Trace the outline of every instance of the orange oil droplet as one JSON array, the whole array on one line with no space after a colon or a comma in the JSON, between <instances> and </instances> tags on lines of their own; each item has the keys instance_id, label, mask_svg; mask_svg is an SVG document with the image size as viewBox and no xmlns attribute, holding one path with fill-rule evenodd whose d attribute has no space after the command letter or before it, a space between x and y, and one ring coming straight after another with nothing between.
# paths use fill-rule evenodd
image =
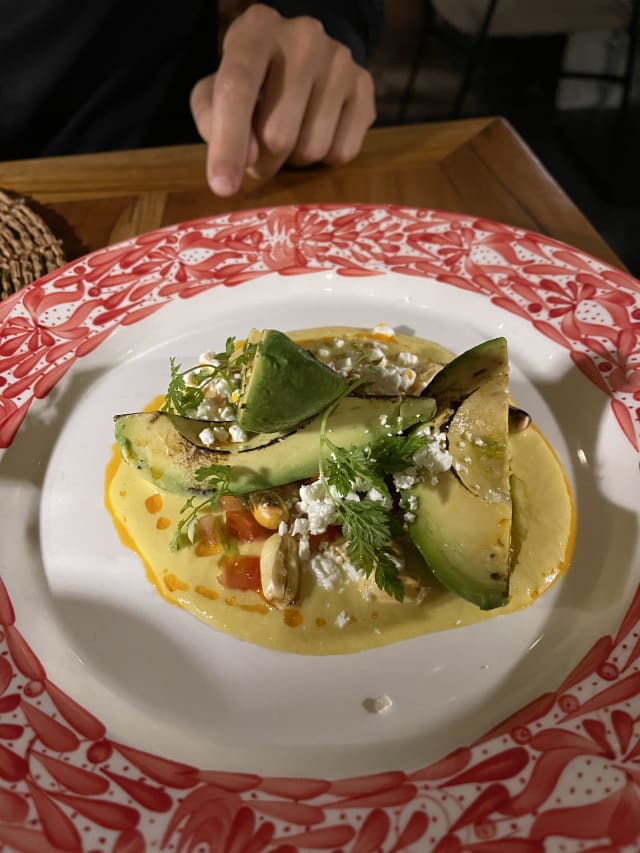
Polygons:
<instances>
[{"instance_id":1,"label":"orange oil droplet","mask_svg":"<svg viewBox=\"0 0 640 853\"><path fill-rule=\"evenodd\" d=\"M158 512L162 509L163 503L162 496L156 492L155 494L151 495L145 499L145 507L149 513L154 514Z\"/></svg>"},{"instance_id":2,"label":"orange oil droplet","mask_svg":"<svg viewBox=\"0 0 640 853\"><path fill-rule=\"evenodd\" d=\"M240 610L265 615L270 611L266 604L241 604L234 595L224 600L225 604L232 607L236 607Z\"/></svg>"},{"instance_id":3,"label":"orange oil droplet","mask_svg":"<svg viewBox=\"0 0 640 853\"><path fill-rule=\"evenodd\" d=\"M267 605L261 604L250 605L248 604L238 604L237 607L241 610L248 612L260 614L265 615L270 611Z\"/></svg>"},{"instance_id":4,"label":"orange oil droplet","mask_svg":"<svg viewBox=\"0 0 640 853\"><path fill-rule=\"evenodd\" d=\"M211 600L215 600L219 598L218 593L214 590L202 585L198 585L195 589L196 593Z\"/></svg>"},{"instance_id":5,"label":"orange oil droplet","mask_svg":"<svg viewBox=\"0 0 640 853\"><path fill-rule=\"evenodd\" d=\"M301 625L303 621L303 615L301 611L296 609L289 609L284 611L284 622L290 627L297 627Z\"/></svg>"},{"instance_id":6,"label":"orange oil droplet","mask_svg":"<svg viewBox=\"0 0 640 853\"><path fill-rule=\"evenodd\" d=\"M183 581L176 575L172 573L168 573L164 578L164 582L167 587L169 591L174 592L178 590L186 590L189 588L187 583Z\"/></svg>"},{"instance_id":7,"label":"orange oil droplet","mask_svg":"<svg viewBox=\"0 0 640 853\"><path fill-rule=\"evenodd\" d=\"M321 617L317 617L315 621L316 626L319 628L325 627L327 623L325 619Z\"/></svg>"},{"instance_id":8,"label":"orange oil droplet","mask_svg":"<svg viewBox=\"0 0 640 853\"><path fill-rule=\"evenodd\" d=\"M157 519L156 524L156 528L160 530L164 530L168 528L171 524L171 520L166 517L162 516Z\"/></svg>"}]
</instances>

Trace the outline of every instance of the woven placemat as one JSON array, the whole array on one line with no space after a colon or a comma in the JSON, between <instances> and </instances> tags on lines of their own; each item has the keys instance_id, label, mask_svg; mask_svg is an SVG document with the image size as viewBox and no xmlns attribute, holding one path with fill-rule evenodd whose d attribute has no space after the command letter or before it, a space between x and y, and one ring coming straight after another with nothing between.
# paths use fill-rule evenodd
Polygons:
<instances>
[{"instance_id":1,"label":"woven placemat","mask_svg":"<svg viewBox=\"0 0 640 853\"><path fill-rule=\"evenodd\" d=\"M14 197L0 190L0 301L21 288L63 265L65 261L61 241L56 238L42 219L29 205L25 199Z\"/></svg>"}]
</instances>

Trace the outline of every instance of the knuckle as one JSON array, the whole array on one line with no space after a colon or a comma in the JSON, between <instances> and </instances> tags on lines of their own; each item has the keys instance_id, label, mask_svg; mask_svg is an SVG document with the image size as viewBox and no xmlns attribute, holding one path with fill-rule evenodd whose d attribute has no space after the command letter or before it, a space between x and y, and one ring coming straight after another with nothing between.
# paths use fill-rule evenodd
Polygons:
<instances>
[{"instance_id":1,"label":"knuckle","mask_svg":"<svg viewBox=\"0 0 640 853\"><path fill-rule=\"evenodd\" d=\"M373 102L375 98L375 84L372 75L364 69L360 69L356 82L356 88L360 96Z\"/></svg>"},{"instance_id":2,"label":"knuckle","mask_svg":"<svg viewBox=\"0 0 640 853\"><path fill-rule=\"evenodd\" d=\"M351 52L348 47L340 42L334 41L332 46L333 54L333 66L339 71L343 72L350 69L354 66L354 63Z\"/></svg>"},{"instance_id":3,"label":"knuckle","mask_svg":"<svg viewBox=\"0 0 640 853\"><path fill-rule=\"evenodd\" d=\"M263 144L270 153L278 157L286 157L295 145L295 136L291 129L285 124L279 121L268 121L263 128L261 135Z\"/></svg>"},{"instance_id":4,"label":"knuckle","mask_svg":"<svg viewBox=\"0 0 640 853\"><path fill-rule=\"evenodd\" d=\"M302 16L291 19L291 23L295 29L296 36L307 40L313 42L320 36L325 34L324 28L321 22L316 18L309 16Z\"/></svg>"},{"instance_id":5,"label":"knuckle","mask_svg":"<svg viewBox=\"0 0 640 853\"><path fill-rule=\"evenodd\" d=\"M234 24L245 24L255 28L271 27L281 16L272 8L261 3L253 3L248 8L241 16L234 21Z\"/></svg>"},{"instance_id":6,"label":"knuckle","mask_svg":"<svg viewBox=\"0 0 640 853\"><path fill-rule=\"evenodd\" d=\"M292 157L296 165L307 166L323 161L327 155L329 150L329 145L321 141L309 140L297 146Z\"/></svg>"},{"instance_id":7,"label":"knuckle","mask_svg":"<svg viewBox=\"0 0 640 853\"><path fill-rule=\"evenodd\" d=\"M241 61L234 59L232 63L227 63L225 67L217 74L215 86L216 93L231 99L244 96L251 89L252 73L248 65Z\"/></svg>"},{"instance_id":8,"label":"knuckle","mask_svg":"<svg viewBox=\"0 0 640 853\"><path fill-rule=\"evenodd\" d=\"M347 164L356 157L360 150L361 145L360 141L347 140L338 145L334 146L325 158L325 162L329 165L334 166L341 166Z\"/></svg>"}]
</instances>

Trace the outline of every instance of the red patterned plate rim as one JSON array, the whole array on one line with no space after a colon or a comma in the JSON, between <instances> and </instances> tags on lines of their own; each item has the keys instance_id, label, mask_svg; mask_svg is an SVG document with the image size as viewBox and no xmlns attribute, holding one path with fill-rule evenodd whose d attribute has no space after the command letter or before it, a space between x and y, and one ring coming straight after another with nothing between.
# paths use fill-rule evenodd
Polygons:
<instances>
[{"instance_id":1,"label":"red patterned plate rim","mask_svg":"<svg viewBox=\"0 0 640 853\"><path fill-rule=\"evenodd\" d=\"M637 843L640 833L640 740L636 722L640 714L640 594L637 590L615 635L601 637L563 682L470 744L415 772L394 771L347 779L296 779L202 769L150 754L111 739L101 721L56 687L20 632L7 589L0 580L0 845L24 851L196 849L290 853L300 850L412 850L543 851L553 838L569 849L612 850ZM451 287L480 293L497 307L528 321L536 331L565 349L572 362L607 396L624 441L637 452L640 442L640 284L629 275L564 244L523 229L443 211L357 204L288 207L232 213L160 229L83 257L0 304L0 447L9 448L34 399L45 397L76 361L98 347L116 328L138 322L174 299L190 297L217 285L237 286L271 272L282 276L331 270L339 276L362 277L390 272L429 277Z\"/></svg>"}]
</instances>

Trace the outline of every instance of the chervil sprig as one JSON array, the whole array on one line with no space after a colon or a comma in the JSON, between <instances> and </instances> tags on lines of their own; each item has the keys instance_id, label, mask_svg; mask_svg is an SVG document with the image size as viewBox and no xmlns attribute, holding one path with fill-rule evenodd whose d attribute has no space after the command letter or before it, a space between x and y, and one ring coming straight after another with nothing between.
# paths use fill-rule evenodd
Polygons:
<instances>
[{"instance_id":1,"label":"chervil sprig","mask_svg":"<svg viewBox=\"0 0 640 853\"><path fill-rule=\"evenodd\" d=\"M351 448L347 451L338 447L324 435L323 444L326 455L323 464L323 472L326 479L342 497L362 484L367 490L372 487L376 488L382 493L388 493L384 477L380 472L371 453L371 447L357 448Z\"/></svg>"},{"instance_id":2,"label":"chervil sprig","mask_svg":"<svg viewBox=\"0 0 640 853\"><path fill-rule=\"evenodd\" d=\"M181 517L170 543L171 550L179 550L185 542L190 526L197 521L198 515L207 510L216 510L221 496L234 494L231 484L233 466L216 464L201 468L196 471L196 479L203 484L203 490L212 493L197 503L195 495L188 499L180 509Z\"/></svg>"},{"instance_id":3,"label":"chervil sprig","mask_svg":"<svg viewBox=\"0 0 640 853\"><path fill-rule=\"evenodd\" d=\"M433 440L431 436L415 429L407 434L389 434L381 436L374 444L371 449L371 455L375 460L377 467L386 474L395 474L405 470L412 465L415 454L423 447Z\"/></svg>"},{"instance_id":4,"label":"chervil sprig","mask_svg":"<svg viewBox=\"0 0 640 853\"><path fill-rule=\"evenodd\" d=\"M206 387L216 380L223 379L230 382L232 376L253 359L257 345L247 343L240 349L236 349L235 338L229 337L226 341L224 351L216 354L210 363L196 365L183 371L173 356L170 360L170 369L171 375L162 410L186 416L195 410L204 399Z\"/></svg>"},{"instance_id":5,"label":"chervil sprig","mask_svg":"<svg viewBox=\"0 0 640 853\"><path fill-rule=\"evenodd\" d=\"M365 469L361 463L355 467L360 477L360 485L368 484L380 491L382 501L364 497L355 500L349 491L344 491L345 483L332 481L332 475L349 457L352 451L334 447L330 452L334 456L331 469L324 472L324 477L334 504L339 523L346 541L347 553L351 562L364 570L368 577L373 571L377 586L401 602L405 590L399 575L393 544L394 539L399 533L398 524L391 512L385 499L390 499L388 490L372 463L369 463L369 475L365 477Z\"/></svg>"},{"instance_id":6,"label":"chervil sprig","mask_svg":"<svg viewBox=\"0 0 640 853\"><path fill-rule=\"evenodd\" d=\"M407 435L389 433L365 448L344 448L336 446L326 435L326 426L332 407L325 412L321 429L320 475L333 502L346 542L347 553L352 563L364 570L368 577L373 571L376 585L400 602L404 595L404 589L399 573L395 541L402 533L401 526L392 511L392 498L386 479L388 475L404 470L412 464L414 455L430 438L413 432ZM372 489L378 493L375 500L370 497Z\"/></svg>"}]
</instances>

